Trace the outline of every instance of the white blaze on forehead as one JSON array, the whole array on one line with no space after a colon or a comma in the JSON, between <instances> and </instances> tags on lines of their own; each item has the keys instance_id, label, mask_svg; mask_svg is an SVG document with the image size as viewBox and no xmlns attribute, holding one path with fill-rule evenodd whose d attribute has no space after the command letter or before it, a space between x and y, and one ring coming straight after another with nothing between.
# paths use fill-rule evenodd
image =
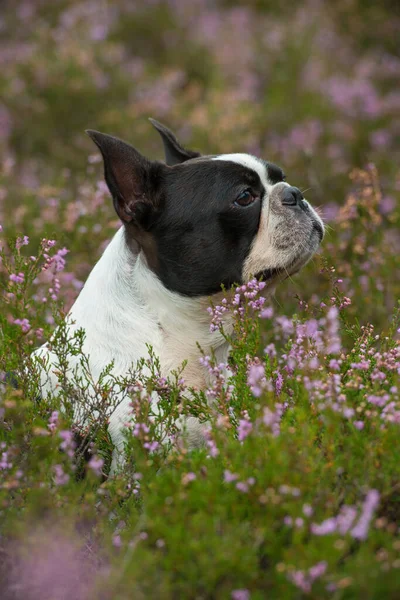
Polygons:
<instances>
[{"instance_id":1,"label":"white blaze on forehead","mask_svg":"<svg viewBox=\"0 0 400 600\"><path fill-rule=\"evenodd\" d=\"M267 176L267 170L265 164L256 157L252 155L244 153L234 153L230 154L223 154L216 157L211 160L219 160L233 162L241 165L250 169L254 171L258 174L263 185L266 191L272 186L269 184Z\"/></svg>"},{"instance_id":2,"label":"white blaze on forehead","mask_svg":"<svg viewBox=\"0 0 400 600\"><path fill-rule=\"evenodd\" d=\"M274 252L269 237L269 223L270 217L269 202L264 199L258 232L254 239L250 252L243 266L242 276L245 281L249 280L251 276L270 267L274 267ZM273 186L268 182L266 165L254 156L247 154L236 153L221 155L213 159L234 162L244 166L254 171L259 175L261 182L268 194Z\"/></svg>"}]
</instances>

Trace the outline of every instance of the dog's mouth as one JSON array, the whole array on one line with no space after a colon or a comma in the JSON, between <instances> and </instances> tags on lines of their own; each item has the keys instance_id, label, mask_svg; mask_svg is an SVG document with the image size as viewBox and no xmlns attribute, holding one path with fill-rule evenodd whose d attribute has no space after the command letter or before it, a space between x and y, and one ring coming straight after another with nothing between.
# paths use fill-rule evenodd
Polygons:
<instances>
[{"instance_id":1,"label":"dog's mouth","mask_svg":"<svg viewBox=\"0 0 400 600\"><path fill-rule=\"evenodd\" d=\"M311 255L303 255L295 258L289 263L283 267L264 269L266 270L261 271L255 276L257 280L261 280L267 283L270 282L274 282L282 281L299 272L302 268L309 260Z\"/></svg>"},{"instance_id":2,"label":"dog's mouth","mask_svg":"<svg viewBox=\"0 0 400 600\"><path fill-rule=\"evenodd\" d=\"M277 282L281 282L295 274L309 261L303 259L297 259L287 266L279 268L273 268L264 270L260 272L255 276L257 280L266 282L267 283L271 282L275 283Z\"/></svg>"},{"instance_id":3,"label":"dog's mouth","mask_svg":"<svg viewBox=\"0 0 400 600\"><path fill-rule=\"evenodd\" d=\"M255 276L257 280L261 280L265 282L267 282L271 280L285 272L285 268L270 268L272 269L268 269L258 272Z\"/></svg>"},{"instance_id":4,"label":"dog's mouth","mask_svg":"<svg viewBox=\"0 0 400 600\"><path fill-rule=\"evenodd\" d=\"M324 231L323 227L319 221L315 220L313 220L313 230L317 232L318 235L321 243L322 239L323 241L324 235Z\"/></svg>"}]
</instances>

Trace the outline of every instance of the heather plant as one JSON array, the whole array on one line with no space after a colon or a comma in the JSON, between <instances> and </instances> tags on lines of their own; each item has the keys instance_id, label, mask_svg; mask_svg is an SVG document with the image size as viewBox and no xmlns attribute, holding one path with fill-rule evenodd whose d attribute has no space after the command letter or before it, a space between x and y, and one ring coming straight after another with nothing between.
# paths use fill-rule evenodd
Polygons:
<instances>
[{"instance_id":1,"label":"heather plant","mask_svg":"<svg viewBox=\"0 0 400 600\"><path fill-rule=\"evenodd\" d=\"M5 2L0 21L0 322L0 596L7 599L231 598L235 600L270 598L398 598L400 563L399 429L400 425L400 328L399 91L400 61L396 45L400 19L395 1L372 6L361 0L330 3L305 0L294 7L267 2L113 2L32 0L18 3ZM186 389L185 365L164 379L153 351L122 377L113 376L111 363L94 382L82 349L85 331L69 334L64 319L90 271L118 226L98 160L83 132L88 126L121 136L152 157L161 156L157 137L150 135L146 117L158 118L177 130L184 143L207 152L250 151L282 165L290 182L298 182L329 226L320 254L295 278L280 285L272 298L266 296L263 281L225 291L225 298L208 309L211 330L219 329L232 346L228 365L203 352L201 362L213 376L213 385L204 390ZM133 418L126 423L124 457L115 476L109 477L112 447L106 424L122 392L130 397ZM39 395L40 360L31 358L33 349L49 340L57 356L57 393L46 399ZM179 435L186 418L197 417L204 427L205 448L189 452ZM66 355L79 356L80 371L66 377Z\"/></svg>"}]
</instances>

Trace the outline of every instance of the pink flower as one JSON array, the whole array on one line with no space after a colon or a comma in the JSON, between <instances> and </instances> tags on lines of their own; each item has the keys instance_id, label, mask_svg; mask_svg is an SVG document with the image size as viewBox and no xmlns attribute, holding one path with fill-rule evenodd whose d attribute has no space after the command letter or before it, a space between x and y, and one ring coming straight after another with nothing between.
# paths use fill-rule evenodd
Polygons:
<instances>
[{"instance_id":1,"label":"pink flower","mask_svg":"<svg viewBox=\"0 0 400 600\"><path fill-rule=\"evenodd\" d=\"M16 249L19 250L22 246L30 244L29 243L29 237L25 235L23 238L18 237L16 241Z\"/></svg>"},{"instance_id":2,"label":"pink flower","mask_svg":"<svg viewBox=\"0 0 400 600\"><path fill-rule=\"evenodd\" d=\"M57 428L58 424L59 412L57 411L53 411L49 419L48 425L48 429L52 432Z\"/></svg>"},{"instance_id":3,"label":"pink flower","mask_svg":"<svg viewBox=\"0 0 400 600\"><path fill-rule=\"evenodd\" d=\"M102 474L102 469L104 464L104 460L101 458L97 456L93 456L88 463L88 467L96 474L94 475L101 476Z\"/></svg>"},{"instance_id":4,"label":"pink flower","mask_svg":"<svg viewBox=\"0 0 400 600\"><path fill-rule=\"evenodd\" d=\"M265 307L260 313L260 317L264 319L271 319L274 313L273 308L271 307Z\"/></svg>"},{"instance_id":5,"label":"pink flower","mask_svg":"<svg viewBox=\"0 0 400 600\"><path fill-rule=\"evenodd\" d=\"M280 423L284 410L284 406L280 403L276 403L276 410L273 412L267 407L264 408L263 417L263 421L264 425L270 429L274 437L278 436L280 432Z\"/></svg>"},{"instance_id":6,"label":"pink flower","mask_svg":"<svg viewBox=\"0 0 400 600\"><path fill-rule=\"evenodd\" d=\"M311 532L315 535L320 536L330 534L335 532L337 528L337 523L336 518L332 517L334 518L329 518L324 521L319 525L315 523L311 524Z\"/></svg>"},{"instance_id":7,"label":"pink flower","mask_svg":"<svg viewBox=\"0 0 400 600\"><path fill-rule=\"evenodd\" d=\"M325 561L321 561L309 569L305 572L300 570L296 570L292 571L288 574L288 578L294 585L307 594L311 592L312 585L316 579L320 578L326 571L327 567L327 563Z\"/></svg>"},{"instance_id":8,"label":"pink flower","mask_svg":"<svg viewBox=\"0 0 400 600\"><path fill-rule=\"evenodd\" d=\"M236 488L240 491L244 493L247 493L249 488L249 484L246 482L239 482L236 484Z\"/></svg>"},{"instance_id":9,"label":"pink flower","mask_svg":"<svg viewBox=\"0 0 400 600\"><path fill-rule=\"evenodd\" d=\"M250 598L250 592L246 589L239 589L232 591L231 596L232 600L249 600Z\"/></svg>"},{"instance_id":10,"label":"pink flower","mask_svg":"<svg viewBox=\"0 0 400 600\"><path fill-rule=\"evenodd\" d=\"M53 468L55 472L54 481L57 486L61 486L66 484L69 480L69 475L64 472L62 465L56 464Z\"/></svg>"},{"instance_id":11,"label":"pink flower","mask_svg":"<svg viewBox=\"0 0 400 600\"><path fill-rule=\"evenodd\" d=\"M24 273L20 273L16 274L10 274L9 279L11 281L17 283L22 283L24 280Z\"/></svg>"},{"instance_id":12,"label":"pink flower","mask_svg":"<svg viewBox=\"0 0 400 600\"><path fill-rule=\"evenodd\" d=\"M144 435L145 434L149 433L150 430L148 426L144 423L135 423L134 427L132 432L135 437L141 437L141 433L142 431Z\"/></svg>"},{"instance_id":13,"label":"pink flower","mask_svg":"<svg viewBox=\"0 0 400 600\"><path fill-rule=\"evenodd\" d=\"M303 518L299 517L298 516L295 520L295 526L299 528L303 526L304 522Z\"/></svg>"},{"instance_id":14,"label":"pink flower","mask_svg":"<svg viewBox=\"0 0 400 600\"><path fill-rule=\"evenodd\" d=\"M64 450L69 457L73 459L76 444L75 443L72 431L68 430L63 430L59 432L59 435L63 441L62 441L60 445L60 449Z\"/></svg>"},{"instance_id":15,"label":"pink flower","mask_svg":"<svg viewBox=\"0 0 400 600\"><path fill-rule=\"evenodd\" d=\"M281 394L284 382L284 380L282 375L279 370L277 373L277 375L275 381L275 392L278 397Z\"/></svg>"},{"instance_id":16,"label":"pink flower","mask_svg":"<svg viewBox=\"0 0 400 600\"><path fill-rule=\"evenodd\" d=\"M374 513L376 509L379 504L380 498L379 491L373 489L368 492L362 508L362 513L358 521L350 533L354 538L364 540L367 538L370 523L372 519Z\"/></svg>"},{"instance_id":17,"label":"pink flower","mask_svg":"<svg viewBox=\"0 0 400 600\"><path fill-rule=\"evenodd\" d=\"M62 271L65 267L65 261L64 256L70 251L66 248L59 249L53 258L53 262L55 265L55 269L57 272Z\"/></svg>"},{"instance_id":18,"label":"pink flower","mask_svg":"<svg viewBox=\"0 0 400 600\"><path fill-rule=\"evenodd\" d=\"M356 508L352 506L343 506L339 514L336 519L337 527L338 530L341 535L345 535L349 530L353 523L355 518L356 518L357 512Z\"/></svg>"},{"instance_id":19,"label":"pink flower","mask_svg":"<svg viewBox=\"0 0 400 600\"><path fill-rule=\"evenodd\" d=\"M255 397L261 397L262 391L265 386L266 381L265 380L265 370L263 365L259 364L252 364L249 369L247 378L247 382L252 392Z\"/></svg>"},{"instance_id":20,"label":"pink flower","mask_svg":"<svg viewBox=\"0 0 400 600\"><path fill-rule=\"evenodd\" d=\"M0 460L0 470L2 470L11 469L13 465L12 462L9 461L8 453L9 452L5 451L3 452L2 452Z\"/></svg>"},{"instance_id":21,"label":"pink flower","mask_svg":"<svg viewBox=\"0 0 400 600\"><path fill-rule=\"evenodd\" d=\"M151 452L155 452L158 448L159 446L159 442L155 440L154 440L150 442L145 442L143 445L143 447L149 451L151 454Z\"/></svg>"},{"instance_id":22,"label":"pink flower","mask_svg":"<svg viewBox=\"0 0 400 600\"><path fill-rule=\"evenodd\" d=\"M239 420L238 433L238 440L241 442L249 435L253 428L253 426L252 422L247 419L241 419Z\"/></svg>"},{"instance_id":23,"label":"pink flower","mask_svg":"<svg viewBox=\"0 0 400 600\"><path fill-rule=\"evenodd\" d=\"M238 479L238 475L230 472L229 470L225 470L224 473L224 480L227 484L228 483L232 482Z\"/></svg>"},{"instance_id":24,"label":"pink flower","mask_svg":"<svg viewBox=\"0 0 400 600\"><path fill-rule=\"evenodd\" d=\"M313 513L313 509L311 505L309 504L304 504L303 507L303 512L305 516L310 517Z\"/></svg>"},{"instance_id":25,"label":"pink flower","mask_svg":"<svg viewBox=\"0 0 400 600\"><path fill-rule=\"evenodd\" d=\"M196 479L196 474L192 472L188 472L182 476L182 484L185 485Z\"/></svg>"},{"instance_id":26,"label":"pink flower","mask_svg":"<svg viewBox=\"0 0 400 600\"><path fill-rule=\"evenodd\" d=\"M219 454L219 450L212 436L212 432L210 427L205 427L203 431L204 431L204 436L206 441L206 445L208 449L209 453L209 457L215 458Z\"/></svg>"},{"instance_id":27,"label":"pink flower","mask_svg":"<svg viewBox=\"0 0 400 600\"><path fill-rule=\"evenodd\" d=\"M24 333L28 333L31 327L31 326L28 320L29 319L23 318L25 319L15 319L14 322L15 325L19 325Z\"/></svg>"},{"instance_id":28,"label":"pink flower","mask_svg":"<svg viewBox=\"0 0 400 600\"><path fill-rule=\"evenodd\" d=\"M55 246L57 242L54 240L48 240L44 238L41 240L41 244L44 252L46 252L51 248Z\"/></svg>"}]
</instances>

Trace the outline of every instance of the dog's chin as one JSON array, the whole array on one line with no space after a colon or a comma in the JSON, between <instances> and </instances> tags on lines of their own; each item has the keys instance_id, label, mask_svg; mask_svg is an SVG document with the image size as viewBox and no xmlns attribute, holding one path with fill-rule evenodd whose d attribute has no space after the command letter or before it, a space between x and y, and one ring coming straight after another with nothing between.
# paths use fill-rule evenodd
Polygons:
<instances>
[{"instance_id":1,"label":"dog's chin","mask_svg":"<svg viewBox=\"0 0 400 600\"><path fill-rule=\"evenodd\" d=\"M274 284L281 282L297 273L307 264L314 254L319 244L314 244L310 251L297 256L283 266L268 268L258 272L255 276L257 280L266 282L269 287ZM317 230L318 237L320 238L320 232Z\"/></svg>"}]
</instances>

